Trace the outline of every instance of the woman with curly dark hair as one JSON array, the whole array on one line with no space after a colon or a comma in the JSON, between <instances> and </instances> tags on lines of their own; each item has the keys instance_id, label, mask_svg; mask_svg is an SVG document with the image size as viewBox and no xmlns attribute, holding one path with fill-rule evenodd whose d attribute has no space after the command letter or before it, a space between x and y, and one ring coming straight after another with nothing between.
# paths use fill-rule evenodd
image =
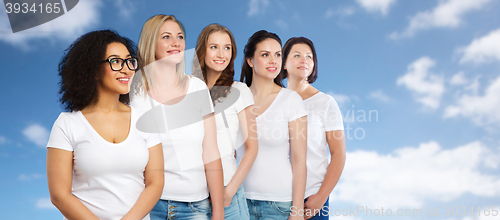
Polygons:
<instances>
[{"instance_id":1,"label":"woman with curly dark hair","mask_svg":"<svg viewBox=\"0 0 500 220\"><path fill-rule=\"evenodd\" d=\"M160 197L163 186L163 157L160 136L144 133L136 129L136 122L139 116L138 112L128 106L129 82L138 66L132 41L109 30L89 32L77 39L66 51L59 65L61 103L68 112L61 113L53 126L47 146L47 176L51 201L67 219L149 219L148 214Z\"/></svg>"},{"instance_id":2,"label":"woman with curly dark hair","mask_svg":"<svg viewBox=\"0 0 500 220\"><path fill-rule=\"evenodd\" d=\"M234 62L236 55L236 44L232 33L224 26L217 24L210 24L203 29L199 35L196 47L196 55L198 59L194 59L193 63L194 69L194 74L201 77L210 89L211 97L216 109L221 108L221 114L216 114L217 138L217 143L221 155L224 179L224 203L225 219L231 219L240 220L249 219L248 209L242 185L243 181L250 170L257 155L258 148L256 131L251 127L255 127L255 115L253 114L252 107L254 105L253 96L249 88L243 83L234 81ZM246 152L238 168L236 164L235 151L240 146L236 145L237 135L240 127L244 135Z\"/></svg>"}]
</instances>

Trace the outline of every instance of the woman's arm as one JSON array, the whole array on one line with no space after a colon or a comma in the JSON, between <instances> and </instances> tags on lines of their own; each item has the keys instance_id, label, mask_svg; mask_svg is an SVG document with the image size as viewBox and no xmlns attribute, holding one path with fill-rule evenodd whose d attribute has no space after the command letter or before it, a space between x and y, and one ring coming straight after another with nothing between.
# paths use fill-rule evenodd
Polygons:
<instances>
[{"instance_id":1,"label":"woman's arm","mask_svg":"<svg viewBox=\"0 0 500 220\"><path fill-rule=\"evenodd\" d=\"M326 137L329 147L331 157L331 161L327 169L324 180L317 194L310 195L307 201L304 208L312 210L305 213L312 213L316 214L323 206L331 192L334 188L338 182L343 170L345 164L346 158L346 154L344 132L343 130L337 130L333 131L326 131ZM307 216L307 220L313 216Z\"/></svg>"},{"instance_id":2,"label":"woman's arm","mask_svg":"<svg viewBox=\"0 0 500 220\"><path fill-rule=\"evenodd\" d=\"M248 174L256 158L258 150L257 131L256 125L255 116L252 110L253 105L246 108L238 113L238 117L242 131L245 142L245 154L242 159L239 166L236 171L229 183L224 190L224 206L226 207L230 205L232 198L235 194Z\"/></svg>"},{"instance_id":3,"label":"woman's arm","mask_svg":"<svg viewBox=\"0 0 500 220\"><path fill-rule=\"evenodd\" d=\"M220 155L219 150L217 144L217 137L215 119L214 115L215 114L211 113L203 117L204 125L204 137L202 147L203 145L203 159L205 166L206 177L211 199L212 209L212 219L224 219L224 209L223 200L224 190L223 177L223 173Z\"/></svg>"},{"instance_id":4,"label":"woman's arm","mask_svg":"<svg viewBox=\"0 0 500 220\"><path fill-rule=\"evenodd\" d=\"M140 195L138 199L134 205L129 211L122 219L124 220L128 219L132 220L143 219L152 209L159 200L162 194L164 183L164 167L163 152L162 145L158 144L153 147L149 148L149 159L144 172L145 184L145 188Z\"/></svg>"},{"instance_id":5,"label":"woman's arm","mask_svg":"<svg viewBox=\"0 0 500 220\"><path fill-rule=\"evenodd\" d=\"M307 116L304 116L293 121L289 122L290 143L291 147L291 160L293 176L293 206L298 210L303 210L304 206L304 198L306 182L306 165L307 143ZM303 216L296 215L294 216L290 216L289 219L303 219Z\"/></svg>"},{"instance_id":6,"label":"woman's arm","mask_svg":"<svg viewBox=\"0 0 500 220\"><path fill-rule=\"evenodd\" d=\"M74 152L55 148L48 148L47 153L47 173L48 185L51 201L67 219L92 219L99 220L79 199L72 195L73 162L73 153Z\"/></svg>"}]
</instances>

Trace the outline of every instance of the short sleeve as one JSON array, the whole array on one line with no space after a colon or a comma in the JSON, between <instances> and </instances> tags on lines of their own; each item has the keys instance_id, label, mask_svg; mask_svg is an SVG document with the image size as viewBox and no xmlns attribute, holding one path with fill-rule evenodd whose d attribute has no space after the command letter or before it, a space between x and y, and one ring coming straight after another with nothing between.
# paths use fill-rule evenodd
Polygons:
<instances>
[{"instance_id":1,"label":"short sleeve","mask_svg":"<svg viewBox=\"0 0 500 220\"><path fill-rule=\"evenodd\" d=\"M238 99L234 105L237 113L241 112L243 110L249 106L252 105L254 105L254 102L253 95L250 90L246 85L246 84L238 82L234 82L234 87L231 89L236 89L239 91L240 95Z\"/></svg>"},{"instance_id":2,"label":"short sleeve","mask_svg":"<svg viewBox=\"0 0 500 220\"><path fill-rule=\"evenodd\" d=\"M162 139L160 134L158 133L152 133L148 135L148 138L146 142L147 147L150 148L155 146L161 143L162 143Z\"/></svg>"},{"instance_id":3,"label":"short sleeve","mask_svg":"<svg viewBox=\"0 0 500 220\"><path fill-rule=\"evenodd\" d=\"M288 121L290 122L307 115L307 112L304 105L302 98L294 91L293 91L289 94L288 111L289 119Z\"/></svg>"},{"instance_id":4,"label":"short sleeve","mask_svg":"<svg viewBox=\"0 0 500 220\"><path fill-rule=\"evenodd\" d=\"M210 94L210 93L206 84L199 79L195 77L192 77L192 82L197 84L197 89L195 90L199 91L201 90L204 92L199 92L196 94L200 94L199 100L201 112L201 116L204 116L214 112L214 108Z\"/></svg>"},{"instance_id":5,"label":"short sleeve","mask_svg":"<svg viewBox=\"0 0 500 220\"><path fill-rule=\"evenodd\" d=\"M69 137L70 132L67 125L66 120L65 113L61 113L54 123L50 135L49 140L46 147L49 148L56 148L69 151L73 151L74 150Z\"/></svg>"},{"instance_id":6,"label":"short sleeve","mask_svg":"<svg viewBox=\"0 0 500 220\"><path fill-rule=\"evenodd\" d=\"M344 130L342 116L338 105L334 98L330 96L326 104L327 105L324 117L324 123L325 131Z\"/></svg>"}]
</instances>

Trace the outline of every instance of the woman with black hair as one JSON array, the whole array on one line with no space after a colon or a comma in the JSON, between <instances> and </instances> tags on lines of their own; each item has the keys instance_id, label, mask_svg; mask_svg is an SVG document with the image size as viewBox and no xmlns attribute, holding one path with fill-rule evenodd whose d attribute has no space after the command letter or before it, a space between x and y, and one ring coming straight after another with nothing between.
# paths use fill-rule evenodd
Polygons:
<instances>
[{"instance_id":1,"label":"woman with black hair","mask_svg":"<svg viewBox=\"0 0 500 220\"><path fill-rule=\"evenodd\" d=\"M277 77L281 68L281 39L275 34L262 30L253 34L249 39L244 50L244 61L240 79L248 85L252 93L255 103L253 110L256 117L259 150L253 166L244 182L244 188L250 214L250 219L301 219L305 218L297 210L303 210L304 194L306 182L306 138L307 114L300 97L296 92L282 87L281 81ZM239 151L238 155L245 153Z\"/></svg>"},{"instance_id":2,"label":"woman with black hair","mask_svg":"<svg viewBox=\"0 0 500 220\"><path fill-rule=\"evenodd\" d=\"M53 126L47 146L47 176L51 201L67 219L149 219L148 214L160 197L163 186L163 158L160 135L144 133L136 129L136 122L139 117L138 112L128 106L129 81L138 67L133 42L109 30L89 32L77 39L66 51L59 65L61 102L67 111L60 114Z\"/></svg>"},{"instance_id":3,"label":"woman with black hair","mask_svg":"<svg viewBox=\"0 0 500 220\"><path fill-rule=\"evenodd\" d=\"M287 88L297 92L303 99L308 113L307 134L307 176L305 211L307 219L311 218L315 220L325 219L329 219L329 195L339 180L345 164L346 156L343 123L340 110L334 98L327 94L321 92L311 85L317 78L317 60L316 51L312 41L304 37L293 37L286 42L283 48L283 57L282 70L280 74L280 78L287 78ZM328 156L332 156L330 163ZM328 145L329 154L327 150Z\"/></svg>"}]
</instances>

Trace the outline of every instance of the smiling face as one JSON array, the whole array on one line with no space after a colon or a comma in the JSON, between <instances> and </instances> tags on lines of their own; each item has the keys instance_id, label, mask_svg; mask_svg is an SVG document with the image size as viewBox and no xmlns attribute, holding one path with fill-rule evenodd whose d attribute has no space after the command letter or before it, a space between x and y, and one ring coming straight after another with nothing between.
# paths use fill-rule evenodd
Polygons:
<instances>
[{"instance_id":1,"label":"smiling face","mask_svg":"<svg viewBox=\"0 0 500 220\"><path fill-rule=\"evenodd\" d=\"M296 44L291 47L290 52L286 58L286 61L284 67L288 73L288 77L298 78L300 80L306 80L311 74L313 70L314 66L313 54L309 46L301 43L302 44Z\"/></svg>"},{"instance_id":2,"label":"smiling face","mask_svg":"<svg viewBox=\"0 0 500 220\"><path fill-rule=\"evenodd\" d=\"M100 78L99 77L98 90L101 92L108 92L116 94L128 94L130 87L131 77L134 75L135 71L129 69L125 63L121 71L116 71L112 70L109 62L102 63L103 72ZM104 60L111 58L120 58L124 59L131 58L130 54L126 47L121 43L114 42L107 45L106 53L103 59Z\"/></svg>"},{"instance_id":3,"label":"smiling face","mask_svg":"<svg viewBox=\"0 0 500 220\"><path fill-rule=\"evenodd\" d=\"M281 69L282 58L281 57L281 46L278 41L271 38L269 38L261 42L256 45L256 49L252 58L247 58L247 63L248 61L249 66L253 68L253 73L259 76L264 77L270 79L274 79L279 73Z\"/></svg>"},{"instance_id":4,"label":"smiling face","mask_svg":"<svg viewBox=\"0 0 500 220\"><path fill-rule=\"evenodd\" d=\"M208 37L206 45L207 45L205 58L205 62L206 68L209 72L214 71L219 73L223 71L228 66L230 61L232 57L232 49L231 40L228 34L223 32L218 31L213 33Z\"/></svg>"},{"instance_id":5,"label":"smiling face","mask_svg":"<svg viewBox=\"0 0 500 220\"><path fill-rule=\"evenodd\" d=\"M159 35L156 43L155 54L155 60L161 60L165 62L176 64L181 62L182 60L185 48L185 44L184 35L180 26L175 22L171 20L166 20L161 26L159 31Z\"/></svg>"}]
</instances>

